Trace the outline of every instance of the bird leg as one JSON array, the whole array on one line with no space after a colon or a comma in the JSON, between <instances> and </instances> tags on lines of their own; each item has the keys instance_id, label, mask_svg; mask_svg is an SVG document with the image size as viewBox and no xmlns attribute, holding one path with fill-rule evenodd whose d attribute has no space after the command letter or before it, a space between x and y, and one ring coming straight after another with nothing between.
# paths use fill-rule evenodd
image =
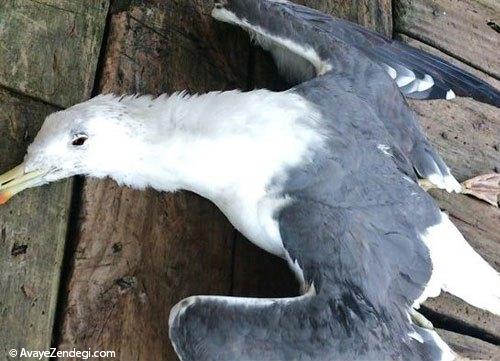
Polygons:
<instances>
[{"instance_id":1,"label":"bird leg","mask_svg":"<svg viewBox=\"0 0 500 361\"><path fill-rule=\"evenodd\" d=\"M427 179L420 179L419 178L418 183L422 189L423 188L425 191L429 191L431 189L438 188L436 185Z\"/></svg>"},{"instance_id":2,"label":"bird leg","mask_svg":"<svg viewBox=\"0 0 500 361\"><path fill-rule=\"evenodd\" d=\"M426 329L433 330L434 328L433 324L424 316L416 310L412 308L410 312L410 315L414 324L421 327Z\"/></svg>"},{"instance_id":3,"label":"bird leg","mask_svg":"<svg viewBox=\"0 0 500 361\"><path fill-rule=\"evenodd\" d=\"M490 204L496 207L499 207L500 195L500 173L491 173L477 176L461 183L462 189L459 193L473 196ZM427 179L420 179L419 184L423 189L427 191L434 188L440 188Z\"/></svg>"}]
</instances>

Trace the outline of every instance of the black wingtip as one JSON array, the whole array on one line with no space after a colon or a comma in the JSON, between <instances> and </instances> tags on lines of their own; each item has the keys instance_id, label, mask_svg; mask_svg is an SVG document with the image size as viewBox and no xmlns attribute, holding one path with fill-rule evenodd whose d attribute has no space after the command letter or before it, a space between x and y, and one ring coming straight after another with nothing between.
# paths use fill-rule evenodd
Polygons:
<instances>
[{"instance_id":1,"label":"black wingtip","mask_svg":"<svg viewBox=\"0 0 500 361\"><path fill-rule=\"evenodd\" d=\"M500 91L481 79L441 58L419 49L413 47L407 44L395 40L391 44L393 48L397 50L395 61L408 68L416 73L427 74L433 78L434 84L431 88L423 92L411 92L406 94L409 98L424 99L450 99L455 96L465 97L469 97L481 102L500 107Z\"/></svg>"}]
</instances>

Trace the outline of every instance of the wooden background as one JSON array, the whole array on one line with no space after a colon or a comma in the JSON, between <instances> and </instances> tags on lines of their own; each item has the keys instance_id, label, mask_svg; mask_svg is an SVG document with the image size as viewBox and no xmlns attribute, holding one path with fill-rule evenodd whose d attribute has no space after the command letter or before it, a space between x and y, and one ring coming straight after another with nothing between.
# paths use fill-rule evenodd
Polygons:
<instances>
[{"instance_id":1,"label":"wooden background","mask_svg":"<svg viewBox=\"0 0 500 361\"><path fill-rule=\"evenodd\" d=\"M25 192L0 209L0 359L9 360L8 351L13 348L48 349L51 345L62 350L114 350L119 360L176 360L168 338L168 317L171 306L184 297L196 294L263 296L289 296L297 293L297 284L281 261L257 249L239 235L212 204L191 193L163 194L151 190L142 192L119 187L112 181L77 178ZM212 2L203 0L1 0L0 11L0 173L19 163L46 115L102 92L158 94L186 89L192 92L252 87L286 88L268 55L251 44L245 33L210 19ZM500 3L496 0L377 0L302 0L298 2L354 21L437 54L465 68L500 88ZM500 115L498 109L467 99L448 101L412 102L429 136L460 180L500 169ZM461 355L476 359L500 359L500 319L445 294L425 304L423 311L446 341ZM500 270L500 210L465 196L432 193L478 252Z\"/></svg>"}]
</instances>

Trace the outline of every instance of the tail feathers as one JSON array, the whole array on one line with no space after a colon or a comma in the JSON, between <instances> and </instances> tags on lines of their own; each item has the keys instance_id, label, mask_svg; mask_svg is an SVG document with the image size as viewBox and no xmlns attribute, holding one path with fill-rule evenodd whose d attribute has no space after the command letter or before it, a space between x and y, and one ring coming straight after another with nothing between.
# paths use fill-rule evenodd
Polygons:
<instances>
[{"instance_id":1,"label":"tail feathers","mask_svg":"<svg viewBox=\"0 0 500 361\"><path fill-rule=\"evenodd\" d=\"M442 218L440 223L429 228L423 239L429 248L434 269L430 284L439 284L443 290L456 296L474 306L500 316L500 274L488 264L467 242L445 213L442 213ZM430 297L432 292L428 291Z\"/></svg>"}]
</instances>

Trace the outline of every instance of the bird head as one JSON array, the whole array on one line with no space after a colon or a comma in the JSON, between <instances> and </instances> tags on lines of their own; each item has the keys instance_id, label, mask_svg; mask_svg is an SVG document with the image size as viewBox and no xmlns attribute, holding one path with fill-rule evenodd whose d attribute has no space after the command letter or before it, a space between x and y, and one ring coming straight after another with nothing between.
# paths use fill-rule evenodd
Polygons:
<instances>
[{"instance_id":1,"label":"bird head","mask_svg":"<svg viewBox=\"0 0 500 361\"><path fill-rule=\"evenodd\" d=\"M82 174L100 177L108 175L126 162L132 161L129 155L133 154L130 149L134 147L131 132L139 129L130 125L131 117L127 115L128 109L114 96L108 95L94 98L88 101L49 115L45 120L33 143L29 146L23 162L11 170L0 176L0 204L7 202L12 196L25 189L38 186L72 176Z\"/></svg>"}]
</instances>

